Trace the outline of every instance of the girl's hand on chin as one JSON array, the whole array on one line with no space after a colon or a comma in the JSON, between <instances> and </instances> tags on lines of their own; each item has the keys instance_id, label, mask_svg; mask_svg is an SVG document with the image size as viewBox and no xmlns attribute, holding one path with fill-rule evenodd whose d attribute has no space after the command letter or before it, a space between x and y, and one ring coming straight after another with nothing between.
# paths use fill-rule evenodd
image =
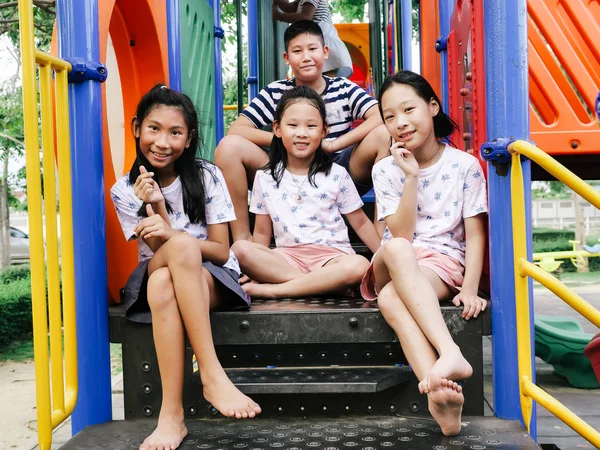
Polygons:
<instances>
[{"instance_id":1,"label":"girl's hand on chin","mask_svg":"<svg viewBox=\"0 0 600 450\"><path fill-rule=\"evenodd\" d=\"M403 142L396 142L390 147L390 151L398 167L404 172L405 176L409 176L418 177L419 171L419 165L411 151L405 148Z\"/></svg>"},{"instance_id":2,"label":"girl's hand on chin","mask_svg":"<svg viewBox=\"0 0 600 450\"><path fill-rule=\"evenodd\" d=\"M140 166L140 173L133 187L136 196L144 202L151 204L157 204L165 200L159 186L153 178L154 173L146 170L144 166Z\"/></svg>"}]
</instances>

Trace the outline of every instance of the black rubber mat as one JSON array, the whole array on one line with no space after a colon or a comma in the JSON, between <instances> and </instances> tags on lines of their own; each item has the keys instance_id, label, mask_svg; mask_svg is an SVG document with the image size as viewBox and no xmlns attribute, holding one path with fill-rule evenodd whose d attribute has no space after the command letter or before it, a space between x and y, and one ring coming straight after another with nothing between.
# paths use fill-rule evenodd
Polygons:
<instances>
[{"instance_id":1,"label":"black rubber mat","mask_svg":"<svg viewBox=\"0 0 600 450\"><path fill-rule=\"evenodd\" d=\"M222 450L238 449L259 450L286 449L290 450L309 449L336 450L352 449L377 450L390 448L448 450L469 449L473 450L494 449L540 449L518 421L506 421L489 417L464 417L462 434L454 437L444 437L435 423L431 420L395 417L364 416L344 419L267 419L241 420L221 419L188 421L189 434L179 448L183 450L201 449ZM60 449L66 450L94 449L136 450L157 422L148 420L118 421L86 428Z\"/></svg>"}]
</instances>

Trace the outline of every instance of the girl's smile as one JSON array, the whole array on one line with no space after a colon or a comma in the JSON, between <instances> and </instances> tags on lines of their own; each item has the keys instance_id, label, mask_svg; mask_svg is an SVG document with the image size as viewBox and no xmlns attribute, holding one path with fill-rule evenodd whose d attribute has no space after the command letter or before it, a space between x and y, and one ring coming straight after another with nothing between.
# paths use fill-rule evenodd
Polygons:
<instances>
[{"instance_id":1,"label":"girl's smile","mask_svg":"<svg viewBox=\"0 0 600 450\"><path fill-rule=\"evenodd\" d=\"M412 150L418 149L428 145L435 144L436 140L434 132L433 119L439 110L439 105L433 100L429 103L422 99L412 87L404 84L395 84L382 95L382 110L384 122L389 133L394 137L395 141L405 143L407 149Z\"/></svg>"},{"instance_id":2,"label":"girl's smile","mask_svg":"<svg viewBox=\"0 0 600 450\"><path fill-rule=\"evenodd\" d=\"M140 150L153 167L159 171L172 171L174 163L190 145L191 138L182 112L179 108L163 105L158 105L145 117L141 124L136 125L135 133L139 140Z\"/></svg>"},{"instance_id":3,"label":"girl's smile","mask_svg":"<svg viewBox=\"0 0 600 450\"><path fill-rule=\"evenodd\" d=\"M276 136L282 139L283 144L288 154L288 163L292 163L300 160L310 163L321 143L326 131L323 121L319 112L313 105L304 101L298 101L288 106L285 111L280 122L274 122L274 131Z\"/></svg>"}]
</instances>

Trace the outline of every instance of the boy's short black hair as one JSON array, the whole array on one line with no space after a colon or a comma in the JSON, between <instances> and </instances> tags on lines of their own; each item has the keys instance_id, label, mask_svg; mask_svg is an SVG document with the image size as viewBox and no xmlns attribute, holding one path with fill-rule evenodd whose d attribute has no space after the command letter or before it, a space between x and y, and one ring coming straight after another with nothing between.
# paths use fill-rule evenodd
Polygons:
<instances>
[{"instance_id":1,"label":"boy's short black hair","mask_svg":"<svg viewBox=\"0 0 600 450\"><path fill-rule=\"evenodd\" d=\"M290 41L300 35L305 34L310 34L319 37L324 47L324 39L322 30L320 26L315 22L311 20L300 20L293 23L285 30L284 35L284 43L285 49L287 52Z\"/></svg>"}]
</instances>

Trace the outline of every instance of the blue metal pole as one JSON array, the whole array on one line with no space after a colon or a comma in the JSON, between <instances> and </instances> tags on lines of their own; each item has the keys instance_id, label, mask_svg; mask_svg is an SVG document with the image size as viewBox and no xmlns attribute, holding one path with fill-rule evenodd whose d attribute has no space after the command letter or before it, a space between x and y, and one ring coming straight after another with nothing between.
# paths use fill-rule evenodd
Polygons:
<instances>
[{"instance_id":1,"label":"blue metal pole","mask_svg":"<svg viewBox=\"0 0 600 450\"><path fill-rule=\"evenodd\" d=\"M166 9L167 7L167 23L168 45L169 79L170 88L174 90L181 91L182 89L182 70L180 40L180 4L179 0L167 0Z\"/></svg>"},{"instance_id":2,"label":"blue metal pole","mask_svg":"<svg viewBox=\"0 0 600 450\"><path fill-rule=\"evenodd\" d=\"M492 329L494 404L495 414L502 419L522 419L519 401L519 384L516 370L517 356L515 290L512 278L514 263L512 244L513 238L510 221L504 219L512 215L511 206L510 171L509 164L488 164L490 231L490 258L492 305ZM526 0L484 0L485 57L486 71L487 135L489 141L500 138L529 139L529 107L527 41L527 9ZM531 201L530 183L531 179L530 162L523 162L524 183L527 189L526 201ZM532 437L536 435L535 408L531 424ZM531 229L531 213L528 205L527 228ZM532 308L532 333L533 337L533 312ZM531 237L528 243L531 252Z\"/></svg>"},{"instance_id":3,"label":"blue metal pole","mask_svg":"<svg viewBox=\"0 0 600 450\"><path fill-rule=\"evenodd\" d=\"M450 32L450 23L453 12L455 0L440 0L439 5L439 11L440 31L441 37L447 37ZM448 108L449 104L448 68L448 52L446 50L441 52L441 99L445 108Z\"/></svg>"},{"instance_id":4,"label":"blue metal pole","mask_svg":"<svg viewBox=\"0 0 600 450\"><path fill-rule=\"evenodd\" d=\"M401 0L401 19L402 41L402 50L403 64L402 68L405 70L413 70L412 53L412 0Z\"/></svg>"},{"instance_id":5,"label":"blue metal pole","mask_svg":"<svg viewBox=\"0 0 600 450\"><path fill-rule=\"evenodd\" d=\"M215 90L215 108L216 112L215 116L216 124L216 141L217 143L224 137L223 99L222 62L222 45L223 31L221 27L221 13L220 0L210 0L211 7L213 8L215 33L214 46L214 68ZM237 26L241 26L240 22Z\"/></svg>"},{"instance_id":6,"label":"blue metal pole","mask_svg":"<svg viewBox=\"0 0 600 450\"><path fill-rule=\"evenodd\" d=\"M259 91L258 62L258 7L257 0L248 0L248 51L249 58L248 63L248 70L249 74L247 82L248 82L249 94L249 102L257 96Z\"/></svg>"},{"instance_id":7,"label":"blue metal pole","mask_svg":"<svg viewBox=\"0 0 600 450\"><path fill-rule=\"evenodd\" d=\"M79 392L77 404L72 417L73 435L88 425L110 421L112 417L109 340L108 331L108 291L107 287L105 219L102 132L102 102L100 84L94 80L69 85L71 129L72 183L73 193L73 230L74 236ZM57 0L57 11L59 54L62 58L82 58L86 61L99 61L98 0Z\"/></svg>"}]
</instances>

